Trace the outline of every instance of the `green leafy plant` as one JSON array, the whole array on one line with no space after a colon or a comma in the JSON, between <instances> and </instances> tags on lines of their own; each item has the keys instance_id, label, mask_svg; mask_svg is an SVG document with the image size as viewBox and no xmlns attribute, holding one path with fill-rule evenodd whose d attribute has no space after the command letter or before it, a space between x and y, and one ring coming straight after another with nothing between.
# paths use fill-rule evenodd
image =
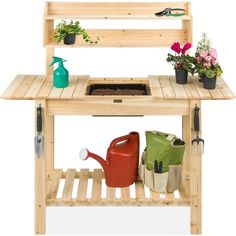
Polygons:
<instances>
[{"instance_id":1,"label":"green leafy plant","mask_svg":"<svg viewBox=\"0 0 236 236\"><path fill-rule=\"evenodd\" d=\"M56 42L61 42L67 34L68 35L81 35L84 41L91 44L97 44L99 40L99 37L96 38L96 40L92 40L90 36L88 35L87 31L80 26L80 22L78 21L73 22L72 20L69 22L64 21L66 20L62 20L62 22L57 25L55 30L54 37L54 38Z\"/></svg>"},{"instance_id":2,"label":"green leafy plant","mask_svg":"<svg viewBox=\"0 0 236 236\"><path fill-rule=\"evenodd\" d=\"M173 55L169 53L168 54L166 61L172 64L176 70L186 70L193 75L194 71L195 58L187 54L185 52L191 48L191 44L190 43L186 43L182 49L179 42L175 42L171 47L171 48L175 53L175 55Z\"/></svg>"}]
</instances>

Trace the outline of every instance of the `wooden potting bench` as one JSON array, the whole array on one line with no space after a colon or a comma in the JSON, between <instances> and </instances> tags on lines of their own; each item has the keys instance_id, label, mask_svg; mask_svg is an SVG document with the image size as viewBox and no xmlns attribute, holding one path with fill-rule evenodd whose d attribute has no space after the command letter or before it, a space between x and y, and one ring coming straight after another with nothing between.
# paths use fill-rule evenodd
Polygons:
<instances>
[{"instance_id":1,"label":"wooden potting bench","mask_svg":"<svg viewBox=\"0 0 236 236\"><path fill-rule=\"evenodd\" d=\"M191 234L201 234L201 154L200 150L192 152L191 141L195 136L193 128L193 109L196 103L201 109L201 100L230 99L235 97L222 78L217 80L217 86L215 90L204 90L198 78L190 77L188 85L176 85L174 76L150 76L146 78L91 78L87 76L70 76L70 84L68 88L62 89L54 88L52 82L53 69L48 67L54 53L55 48L66 47L169 47L175 40L181 43L192 42L192 18L189 2L156 3L63 3L51 2L45 4L44 25L44 45L46 49L46 75L17 75L1 97L9 99L35 100L36 105L41 104L43 111L43 133L45 137L44 151L42 157L35 157L35 234L46 234L46 207L55 206L189 206L191 210ZM163 198L158 193L150 191L150 197L146 196L142 182L138 179L135 185L136 198L131 197L129 188L121 188L121 197L117 198L115 189L107 187L106 199L101 197L103 172L100 168L93 171L84 168L79 171L72 169L65 171L54 168L54 115L182 115L182 135L187 145L183 165L183 183L179 191L179 195L174 193L166 193ZM53 41L54 21L58 19L92 19L163 20L182 21L181 29L105 29L87 30L91 36L100 36L100 42L96 45L85 44L79 37L74 46L67 46ZM94 83L145 83L150 89L150 94L143 96L87 96L87 86ZM179 17L157 17L153 14L167 7L177 7L186 9L186 15ZM75 179L79 179L77 197L72 199L72 191ZM93 180L92 194L91 199L87 197L88 178ZM59 198L57 194L61 179L65 179L63 194Z\"/></svg>"}]
</instances>

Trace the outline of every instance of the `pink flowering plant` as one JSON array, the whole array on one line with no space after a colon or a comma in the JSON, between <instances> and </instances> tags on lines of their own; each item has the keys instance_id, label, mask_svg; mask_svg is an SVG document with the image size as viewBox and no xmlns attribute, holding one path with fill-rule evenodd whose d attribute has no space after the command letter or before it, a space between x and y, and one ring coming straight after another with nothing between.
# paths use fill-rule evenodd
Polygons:
<instances>
[{"instance_id":1,"label":"pink flowering plant","mask_svg":"<svg viewBox=\"0 0 236 236\"><path fill-rule=\"evenodd\" d=\"M221 76L223 72L218 62L217 51L213 48L211 46L211 42L208 38L206 34L207 33L202 33L202 38L198 43L195 55L195 60L196 58L195 65L195 72L196 72L201 76L206 76L209 78L219 77Z\"/></svg>"},{"instance_id":2,"label":"pink flowering plant","mask_svg":"<svg viewBox=\"0 0 236 236\"><path fill-rule=\"evenodd\" d=\"M171 49L176 53L173 55L169 53L167 57L166 61L171 63L174 66L175 70L186 70L192 74L194 73L194 68L195 58L187 54L187 52L191 47L192 46L191 43L187 43L182 47L181 47L179 42L176 42L172 44Z\"/></svg>"}]
</instances>

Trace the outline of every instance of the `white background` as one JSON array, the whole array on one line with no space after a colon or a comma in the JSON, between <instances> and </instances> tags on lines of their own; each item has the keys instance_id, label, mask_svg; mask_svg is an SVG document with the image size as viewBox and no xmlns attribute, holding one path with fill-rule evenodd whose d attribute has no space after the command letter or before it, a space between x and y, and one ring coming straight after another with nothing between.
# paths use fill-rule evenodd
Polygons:
<instances>
[{"instance_id":1,"label":"white background","mask_svg":"<svg viewBox=\"0 0 236 236\"><path fill-rule=\"evenodd\" d=\"M33 147L34 125L34 105L32 101L12 101L0 100L0 158L1 162L0 181L0 235L32 235L34 223L34 151ZM235 135L236 101L211 101L203 103L203 134L206 144L203 159L203 235L236 235L235 222L235 184L236 174ZM183 208L87 208L47 208L47 232L53 234L116 234L189 234L189 208ZM100 167L93 159L83 163L77 158L80 148L86 147L104 157L108 146L112 139L133 130L139 131L141 136L141 151L145 145L144 130L160 130L181 135L181 117L110 118L75 117L56 117L56 167L63 168ZM0 51L0 93L4 90L16 74L45 74L45 50L42 45L43 37L42 21L44 1L20 0L1 2L1 9L0 20L1 24ZM146 76L150 74L173 74L173 69L164 60L169 49L134 49L66 49L57 51L56 55L61 56L68 60L67 67L71 74L87 74L99 76ZM234 1L220 1L206 0L204 1L192 1L194 21L193 29L194 47L199 39L202 32L207 32L213 42L213 46L218 50L219 59L224 71L224 78L236 93L235 72L236 39L235 32ZM112 26L117 28L142 27L147 26L147 22L136 21L134 25L120 22ZM84 27L110 27L102 22L91 22L81 21ZM159 26L160 23L151 22L149 26Z\"/></svg>"}]
</instances>

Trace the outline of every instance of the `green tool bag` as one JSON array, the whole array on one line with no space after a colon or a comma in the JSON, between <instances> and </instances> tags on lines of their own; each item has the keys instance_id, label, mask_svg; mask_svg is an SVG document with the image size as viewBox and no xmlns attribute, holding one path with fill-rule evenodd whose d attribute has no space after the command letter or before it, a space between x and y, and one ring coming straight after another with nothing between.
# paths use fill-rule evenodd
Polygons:
<instances>
[{"instance_id":1,"label":"green tool bag","mask_svg":"<svg viewBox=\"0 0 236 236\"><path fill-rule=\"evenodd\" d=\"M185 149L185 143L174 135L155 131L146 131L146 138L147 150L146 148L147 156L145 162L145 164L149 170L154 170L154 163L156 159L158 162L162 161L163 163L163 172L165 172L169 171L169 165L177 165L182 163L184 153Z\"/></svg>"}]
</instances>

